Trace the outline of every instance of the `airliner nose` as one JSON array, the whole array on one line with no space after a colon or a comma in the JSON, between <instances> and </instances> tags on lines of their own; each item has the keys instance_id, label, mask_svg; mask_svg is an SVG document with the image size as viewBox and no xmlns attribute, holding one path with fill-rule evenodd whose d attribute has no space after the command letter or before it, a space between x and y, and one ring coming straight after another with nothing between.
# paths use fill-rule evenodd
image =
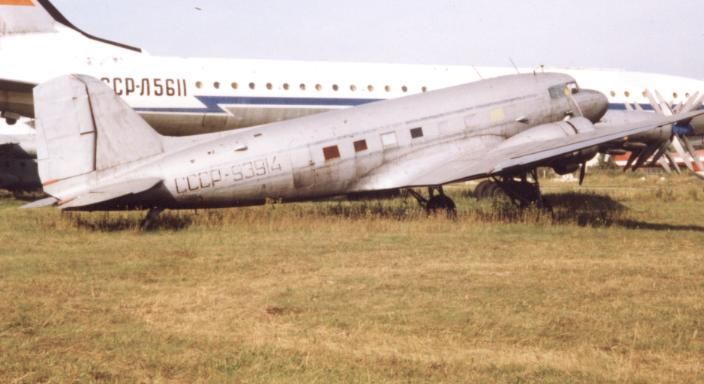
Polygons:
<instances>
[{"instance_id":1,"label":"airliner nose","mask_svg":"<svg viewBox=\"0 0 704 384\"><path fill-rule=\"evenodd\" d=\"M602 93L598 91L585 89L581 89L579 92L573 95L582 112L584 117L595 123L599 121L607 112L609 103L608 98Z\"/></svg>"}]
</instances>

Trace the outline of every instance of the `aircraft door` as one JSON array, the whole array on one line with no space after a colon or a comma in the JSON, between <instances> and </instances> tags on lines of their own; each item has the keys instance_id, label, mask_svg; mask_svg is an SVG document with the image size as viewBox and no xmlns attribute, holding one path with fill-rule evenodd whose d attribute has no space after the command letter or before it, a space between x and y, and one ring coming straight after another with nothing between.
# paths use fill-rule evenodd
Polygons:
<instances>
[{"instance_id":1,"label":"aircraft door","mask_svg":"<svg viewBox=\"0 0 704 384\"><path fill-rule=\"evenodd\" d=\"M311 188L315 182L315 165L311 153L310 147L306 145L299 146L295 143L292 143L290 152L291 160L291 168L293 176L293 185L296 190Z\"/></svg>"}]
</instances>

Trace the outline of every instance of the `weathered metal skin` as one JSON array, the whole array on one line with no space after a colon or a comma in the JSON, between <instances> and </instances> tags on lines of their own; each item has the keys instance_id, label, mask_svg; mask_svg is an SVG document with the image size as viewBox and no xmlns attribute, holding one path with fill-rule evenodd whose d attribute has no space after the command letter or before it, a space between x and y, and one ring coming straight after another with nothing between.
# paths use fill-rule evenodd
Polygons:
<instances>
[{"instance_id":1,"label":"weathered metal skin","mask_svg":"<svg viewBox=\"0 0 704 384\"><path fill-rule=\"evenodd\" d=\"M341 110L253 128L191 138L168 138L162 154L104 170L97 169L86 183L88 189L91 184L109 185L112 180L159 178L163 181L148 191L79 209L115 209L149 207L174 208L198 208L255 205L268 201L298 201L386 190L385 186L397 185L407 171L416 171L427 165L414 159L430 158L458 152L478 154L536 127L549 131L554 125L546 125L575 113L573 104L548 93L547 88L575 83L571 77L559 74L541 74L504 77L395 100L369 104L353 109ZM607 98L597 92L583 90L571 96L582 110L587 121L598 121L607 110ZM55 188L50 193L62 200L61 188ZM72 195L77 193L75 182L70 188ZM553 129L563 130L558 123Z\"/></svg>"}]
</instances>

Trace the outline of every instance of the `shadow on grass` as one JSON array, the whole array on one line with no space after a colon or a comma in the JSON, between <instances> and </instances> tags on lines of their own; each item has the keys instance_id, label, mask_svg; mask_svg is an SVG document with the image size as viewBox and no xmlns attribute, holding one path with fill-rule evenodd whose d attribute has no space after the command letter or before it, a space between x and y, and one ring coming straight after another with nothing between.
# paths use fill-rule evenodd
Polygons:
<instances>
[{"instance_id":1,"label":"shadow on grass","mask_svg":"<svg viewBox=\"0 0 704 384\"><path fill-rule=\"evenodd\" d=\"M71 213L69 212L64 214L67 220L71 221L74 226L79 229L95 232L110 232L139 231L143 219L133 215L119 215L117 216L106 214L97 217L82 213ZM166 212L162 214L145 232L168 231L181 231L190 227L193 223L193 219L191 215Z\"/></svg>"},{"instance_id":2,"label":"shadow on grass","mask_svg":"<svg viewBox=\"0 0 704 384\"><path fill-rule=\"evenodd\" d=\"M629 219L623 217L628 208L610 197L601 195L574 193L567 193L556 195L550 195L546 197L553 208L553 221L558 224L573 222L580 226L589 227L619 227L636 230L675 231L689 231L704 232L704 227L695 225L677 225L645 222Z\"/></svg>"},{"instance_id":3,"label":"shadow on grass","mask_svg":"<svg viewBox=\"0 0 704 384\"><path fill-rule=\"evenodd\" d=\"M626 215L629 208L608 196L589 193L566 193L547 195L546 202L551 206L552 210L534 208L520 209L507 200L497 200L478 204L475 199L458 198L460 208L459 220L474 221L485 223L539 223L551 225L577 225L582 227L601 228L618 227L635 230L676 231L689 231L704 232L704 227L692 225L677 225L643 222L630 219ZM231 210L203 210L196 213L189 211L168 211L161 214L146 232L171 231L182 231L194 226L219 227L227 223L268 221L277 218L290 218L311 220L329 218L353 220L386 219L404 221L421 221L428 217L427 213L410 200L397 199L382 201L294 204L285 206L273 205L269 209L255 208L238 208ZM145 213L136 213L106 213L102 214L80 213L65 213L64 216L71 225L79 229L97 232L139 231Z\"/></svg>"},{"instance_id":4,"label":"shadow on grass","mask_svg":"<svg viewBox=\"0 0 704 384\"><path fill-rule=\"evenodd\" d=\"M632 220L619 220L614 224L624 228L636 230L643 230L666 231L683 231L700 232L704 232L704 227L695 225L676 225L666 224L650 223Z\"/></svg>"}]
</instances>

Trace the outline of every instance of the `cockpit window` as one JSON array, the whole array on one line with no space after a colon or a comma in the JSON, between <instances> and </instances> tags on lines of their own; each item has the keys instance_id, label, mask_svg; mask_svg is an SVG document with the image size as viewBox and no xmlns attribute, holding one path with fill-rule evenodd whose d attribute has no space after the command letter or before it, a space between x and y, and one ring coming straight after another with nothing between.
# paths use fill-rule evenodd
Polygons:
<instances>
[{"instance_id":1,"label":"cockpit window","mask_svg":"<svg viewBox=\"0 0 704 384\"><path fill-rule=\"evenodd\" d=\"M557 85L549 88L549 92L552 99L556 99L570 95L577 94L579 91L579 85L575 82L570 82L563 84Z\"/></svg>"},{"instance_id":2,"label":"cockpit window","mask_svg":"<svg viewBox=\"0 0 704 384\"><path fill-rule=\"evenodd\" d=\"M565 86L561 84L561 85L554 86L549 88L550 97L553 99L558 99L565 96L564 89L565 91Z\"/></svg>"}]
</instances>

